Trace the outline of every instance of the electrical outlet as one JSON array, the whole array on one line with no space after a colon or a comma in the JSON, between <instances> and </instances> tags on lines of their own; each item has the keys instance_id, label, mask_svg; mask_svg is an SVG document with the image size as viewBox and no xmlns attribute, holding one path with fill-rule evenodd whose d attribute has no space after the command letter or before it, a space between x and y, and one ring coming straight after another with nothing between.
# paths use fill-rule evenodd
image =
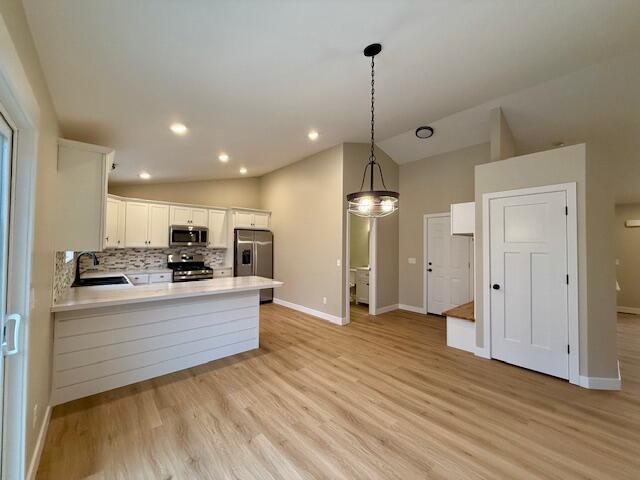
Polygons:
<instances>
[{"instance_id":1,"label":"electrical outlet","mask_svg":"<svg viewBox=\"0 0 640 480\"><path fill-rule=\"evenodd\" d=\"M33 408L33 414L32 425L32 429L35 429L38 424L38 416L39 404L35 404Z\"/></svg>"},{"instance_id":2,"label":"electrical outlet","mask_svg":"<svg viewBox=\"0 0 640 480\"><path fill-rule=\"evenodd\" d=\"M326 306L327 302L327 297L323 297L322 300L324 305L325 304Z\"/></svg>"}]
</instances>

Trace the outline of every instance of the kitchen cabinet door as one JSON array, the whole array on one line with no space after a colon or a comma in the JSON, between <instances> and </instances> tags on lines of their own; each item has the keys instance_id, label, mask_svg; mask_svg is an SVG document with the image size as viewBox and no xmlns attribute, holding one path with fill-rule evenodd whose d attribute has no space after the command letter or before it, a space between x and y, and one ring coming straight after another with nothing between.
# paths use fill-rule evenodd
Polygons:
<instances>
[{"instance_id":1,"label":"kitchen cabinet door","mask_svg":"<svg viewBox=\"0 0 640 480\"><path fill-rule=\"evenodd\" d=\"M106 214L104 248L114 248L118 247L118 227L119 215L121 207L120 205L122 202L116 199L108 198L106 204Z\"/></svg>"},{"instance_id":2,"label":"kitchen cabinet door","mask_svg":"<svg viewBox=\"0 0 640 480\"><path fill-rule=\"evenodd\" d=\"M253 223L255 229L270 229L270 214L268 213L257 212L253 215L254 219Z\"/></svg>"},{"instance_id":3,"label":"kitchen cabinet door","mask_svg":"<svg viewBox=\"0 0 640 480\"><path fill-rule=\"evenodd\" d=\"M195 208L191 208L191 221L190 225L204 227L208 227L208 211L205 209Z\"/></svg>"},{"instance_id":4,"label":"kitchen cabinet door","mask_svg":"<svg viewBox=\"0 0 640 480\"><path fill-rule=\"evenodd\" d=\"M226 221L226 211L222 210L209 210L208 214L209 216L209 248L227 248L227 237L228 235Z\"/></svg>"},{"instance_id":5,"label":"kitchen cabinet door","mask_svg":"<svg viewBox=\"0 0 640 480\"><path fill-rule=\"evenodd\" d=\"M234 212L234 228L253 228L253 213L241 211Z\"/></svg>"},{"instance_id":6,"label":"kitchen cabinet door","mask_svg":"<svg viewBox=\"0 0 640 480\"><path fill-rule=\"evenodd\" d=\"M146 246L158 248L165 248L169 246L169 208L167 205L157 204L149 204L148 242Z\"/></svg>"},{"instance_id":7,"label":"kitchen cabinet door","mask_svg":"<svg viewBox=\"0 0 640 480\"><path fill-rule=\"evenodd\" d=\"M172 205L170 208L170 225L191 225L191 208L187 207L180 206L176 206Z\"/></svg>"},{"instance_id":8,"label":"kitchen cabinet door","mask_svg":"<svg viewBox=\"0 0 640 480\"><path fill-rule=\"evenodd\" d=\"M149 204L141 202L126 201L125 228L125 247L147 247L147 242L148 228Z\"/></svg>"},{"instance_id":9,"label":"kitchen cabinet door","mask_svg":"<svg viewBox=\"0 0 640 480\"><path fill-rule=\"evenodd\" d=\"M124 248L125 244L125 233L126 209L126 205L125 201L118 201L118 207L117 230L117 248Z\"/></svg>"}]
</instances>

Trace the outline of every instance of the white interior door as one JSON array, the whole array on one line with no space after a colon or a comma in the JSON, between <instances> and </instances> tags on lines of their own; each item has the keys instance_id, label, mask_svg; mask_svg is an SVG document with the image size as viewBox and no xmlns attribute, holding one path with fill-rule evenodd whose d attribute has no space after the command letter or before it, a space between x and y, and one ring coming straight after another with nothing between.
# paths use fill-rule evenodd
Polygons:
<instances>
[{"instance_id":1,"label":"white interior door","mask_svg":"<svg viewBox=\"0 0 640 480\"><path fill-rule=\"evenodd\" d=\"M491 356L509 363L563 378L568 378L569 371L568 332L567 238L566 191L554 192L491 199L489 204L490 226L490 274Z\"/></svg>"},{"instance_id":2,"label":"white interior door","mask_svg":"<svg viewBox=\"0 0 640 480\"><path fill-rule=\"evenodd\" d=\"M437 314L454 307L469 302L473 297L470 283L471 253L471 238L464 236L454 236L450 234L450 216L440 216L427 218L427 312Z\"/></svg>"}]
</instances>

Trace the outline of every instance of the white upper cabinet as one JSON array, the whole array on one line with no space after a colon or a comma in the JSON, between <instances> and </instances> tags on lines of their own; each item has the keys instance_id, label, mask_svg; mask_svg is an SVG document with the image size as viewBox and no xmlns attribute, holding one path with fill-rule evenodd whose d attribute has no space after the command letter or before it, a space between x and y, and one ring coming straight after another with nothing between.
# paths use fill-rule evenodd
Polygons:
<instances>
[{"instance_id":1,"label":"white upper cabinet","mask_svg":"<svg viewBox=\"0 0 640 480\"><path fill-rule=\"evenodd\" d=\"M261 229L270 229L270 213L258 212L254 214L254 228Z\"/></svg>"},{"instance_id":2,"label":"white upper cabinet","mask_svg":"<svg viewBox=\"0 0 640 480\"><path fill-rule=\"evenodd\" d=\"M164 248L168 247L169 233L169 205L130 201L126 201L125 244L126 247L147 247Z\"/></svg>"},{"instance_id":3,"label":"white upper cabinet","mask_svg":"<svg viewBox=\"0 0 640 480\"><path fill-rule=\"evenodd\" d=\"M114 151L108 148L62 139L58 140L58 156L56 182L56 215L55 250L60 251L100 251L105 247L106 223L107 179L114 156Z\"/></svg>"},{"instance_id":4,"label":"white upper cabinet","mask_svg":"<svg viewBox=\"0 0 640 480\"><path fill-rule=\"evenodd\" d=\"M206 227L208 226L208 210L201 208L191 208L191 225L195 226Z\"/></svg>"},{"instance_id":5,"label":"white upper cabinet","mask_svg":"<svg viewBox=\"0 0 640 480\"><path fill-rule=\"evenodd\" d=\"M228 248L227 214L226 210L208 210L208 217L209 241L208 246L211 248Z\"/></svg>"},{"instance_id":6,"label":"white upper cabinet","mask_svg":"<svg viewBox=\"0 0 640 480\"><path fill-rule=\"evenodd\" d=\"M106 223L104 244L104 248L124 248L125 221L125 202L114 198L107 198L106 211Z\"/></svg>"},{"instance_id":7,"label":"white upper cabinet","mask_svg":"<svg viewBox=\"0 0 640 480\"><path fill-rule=\"evenodd\" d=\"M169 208L167 205L159 204L149 204L148 240L147 247L165 248L169 246Z\"/></svg>"},{"instance_id":8,"label":"white upper cabinet","mask_svg":"<svg viewBox=\"0 0 640 480\"><path fill-rule=\"evenodd\" d=\"M126 201L125 243L125 247L146 247L148 239L147 237L148 231L149 205L148 203L130 201Z\"/></svg>"},{"instance_id":9,"label":"white upper cabinet","mask_svg":"<svg viewBox=\"0 0 640 480\"><path fill-rule=\"evenodd\" d=\"M170 208L170 224L173 225L198 226L206 227L208 224L208 213L206 209L172 205Z\"/></svg>"},{"instance_id":10,"label":"white upper cabinet","mask_svg":"<svg viewBox=\"0 0 640 480\"><path fill-rule=\"evenodd\" d=\"M271 215L269 212L244 210L235 210L233 213L233 224L234 228L257 229L271 229L270 220Z\"/></svg>"},{"instance_id":11,"label":"white upper cabinet","mask_svg":"<svg viewBox=\"0 0 640 480\"><path fill-rule=\"evenodd\" d=\"M475 231L475 202L467 202L465 203L451 204L451 235L473 235Z\"/></svg>"},{"instance_id":12,"label":"white upper cabinet","mask_svg":"<svg viewBox=\"0 0 640 480\"><path fill-rule=\"evenodd\" d=\"M191 220L191 207L175 206L170 206L170 225L189 225Z\"/></svg>"}]
</instances>

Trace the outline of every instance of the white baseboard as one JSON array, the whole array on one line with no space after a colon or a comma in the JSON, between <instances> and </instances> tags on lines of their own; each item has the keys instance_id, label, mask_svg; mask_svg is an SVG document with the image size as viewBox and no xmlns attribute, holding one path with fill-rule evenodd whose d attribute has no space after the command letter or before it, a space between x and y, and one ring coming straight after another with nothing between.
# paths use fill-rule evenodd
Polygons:
<instances>
[{"instance_id":1,"label":"white baseboard","mask_svg":"<svg viewBox=\"0 0 640 480\"><path fill-rule=\"evenodd\" d=\"M37 439L37 440L27 473L26 480L34 480L36 476L39 465L42 452L44 445L52 411L52 406L47 406L45 413Z\"/></svg>"},{"instance_id":2,"label":"white baseboard","mask_svg":"<svg viewBox=\"0 0 640 480\"><path fill-rule=\"evenodd\" d=\"M632 314L640 315L640 308L636 307L617 306L617 312L621 313L625 313Z\"/></svg>"},{"instance_id":3,"label":"white baseboard","mask_svg":"<svg viewBox=\"0 0 640 480\"><path fill-rule=\"evenodd\" d=\"M390 312L398 309L400 305L396 304L392 304L394 305L390 305L378 308L375 311L375 315L378 315Z\"/></svg>"},{"instance_id":4,"label":"white baseboard","mask_svg":"<svg viewBox=\"0 0 640 480\"><path fill-rule=\"evenodd\" d=\"M412 312L422 314L426 314L426 312L424 308L405 304L398 304L398 309Z\"/></svg>"},{"instance_id":5,"label":"white baseboard","mask_svg":"<svg viewBox=\"0 0 640 480\"><path fill-rule=\"evenodd\" d=\"M286 301L278 298L274 298L273 301L276 304L311 315L338 325L345 325L348 323L345 318L336 316L329 314L297 304Z\"/></svg>"},{"instance_id":6,"label":"white baseboard","mask_svg":"<svg viewBox=\"0 0 640 480\"><path fill-rule=\"evenodd\" d=\"M579 386L590 389L609 390L621 390L621 378L619 362L618 360L618 374L617 378L601 377L591 377L580 375Z\"/></svg>"}]
</instances>

